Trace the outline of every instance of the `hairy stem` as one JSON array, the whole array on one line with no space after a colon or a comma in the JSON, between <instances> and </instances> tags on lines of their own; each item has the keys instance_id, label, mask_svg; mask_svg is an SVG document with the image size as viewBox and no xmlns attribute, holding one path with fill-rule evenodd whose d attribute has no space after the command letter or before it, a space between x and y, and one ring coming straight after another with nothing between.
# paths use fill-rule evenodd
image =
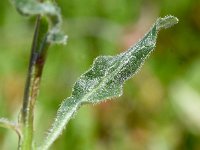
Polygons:
<instances>
[{"instance_id":1,"label":"hairy stem","mask_svg":"<svg viewBox=\"0 0 200 150\"><path fill-rule=\"evenodd\" d=\"M32 46L30 58L29 66L26 83L24 92L23 105L21 115L22 116L20 122L22 125L22 130L23 138L21 142L20 147L22 150L29 150L33 149L34 144L33 140L34 120L34 108L37 96L38 96L39 91L39 87L41 79L42 73L46 58L48 48L50 44L47 40L48 30L48 26L46 20L40 16L37 17L37 18L34 36Z\"/></svg>"}]
</instances>

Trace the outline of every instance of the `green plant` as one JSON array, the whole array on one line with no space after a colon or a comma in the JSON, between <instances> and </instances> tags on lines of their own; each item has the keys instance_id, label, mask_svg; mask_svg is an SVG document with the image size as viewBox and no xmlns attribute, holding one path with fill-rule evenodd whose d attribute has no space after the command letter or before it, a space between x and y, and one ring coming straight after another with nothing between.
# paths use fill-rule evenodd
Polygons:
<instances>
[{"instance_id":1,"label":"green plant","mask_svg":"<svg viewBox=\"0 0 200 150\"><path fill-rule=\"evenodd\" d=\"M39 149L44 150L49 148L62 132L68 122L78 109L80 107L85 104L96 104L111 98L122 96L122 91L123 83L135 74L155 47L158 32L163 28L167 28L170 27L178 22L178 18L171 16L167 16L163 18L158 18L157 20L148 33L135 45L126 51L115 56L100 56L96 58L90 70L83 74L76 82L73 88L71 96L62 102L52 125L47 135L42 142L37 145L34 141L34 128L33 124L34 120L34 109L39 90L39 87L43 69L48 52L49 46L54 43L63 44L66 42L67 38L60 30L60 26L62 22L60 11L54 0L39 1L35 0L11 0L16 8L21 14L31 16L37 16L35 30L31 52L29 67L25 89L23 103L18 122L16 123L9 121L5 118L0 119L0 126L10 128L15 130L19 137L19 142L18 149L26 150L33 149Z\"/></svg>"}]
</instances>

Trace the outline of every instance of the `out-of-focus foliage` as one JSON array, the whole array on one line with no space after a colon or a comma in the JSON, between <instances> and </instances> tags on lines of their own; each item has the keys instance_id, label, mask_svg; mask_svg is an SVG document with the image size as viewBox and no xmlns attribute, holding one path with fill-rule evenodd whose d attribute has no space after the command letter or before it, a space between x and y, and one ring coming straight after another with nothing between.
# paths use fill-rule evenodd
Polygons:
<instances>
[{"instance_id":1,"label":"out-of-focus foliage","mask_svg":"<svg viewBox=\"0 0 200 150\"><path fill-rule=\"evenodd\" d=\"M70 94L73 83L91 64L94 58L100 55L112 55L120 52L121 49L125 49L138 40L148 29L158 16L163 16L170 13L180 19L179 24L169 30L162 31L158 39L157 49L139 73L125 85L124 95L118 101L112 102L107 102L99 105L83 107L76 116L70 123L61 137L56 142L52 149L95 150L188 150L196 150L200 149L200 119L198 113L200 109L199 103L200 83L200 50L199 46L200 32L200 3L196 0L164 0L160 1L156 0L134 0L75 0L71 1L63 0L56 0L61 7L64 21L63 29L68 35L69 38L67 46L61 46L55 45L51 47L45 68L39 97L36 107L36 140L40 141L52 121L61 101ZM2 0L0 6L0 80L0 113L2 117L17 118L22 100L25 78L27 69L35 18L29 18L25 19L19 15L7 0ZM17 143L17 137L11 132L0 128L0 149L14 149L15 144L10 143Z\"/></svg>"},{"instance_id":2,"label":"out-of-focus foliage","mask_svg":"<svg viewBox=\"0 0 200 150\"><path fill-rule=\"evenodd\" d=\"M46 16L47 20L48 20L50 25L48 33L47 40L50 43L64 43L65 45L67 37L60 31L60 26L62 23L62 19L60 9L57 5L54 5L54 3L50 1L46 1L42 3L38 2L40 1L32 0L24 0L26 1L18 0L11 0L11 1L15 8L16 6L16 10L18 10L20 14L28 16L32 16L41 15Z\"/></svg>"}]
</instances>

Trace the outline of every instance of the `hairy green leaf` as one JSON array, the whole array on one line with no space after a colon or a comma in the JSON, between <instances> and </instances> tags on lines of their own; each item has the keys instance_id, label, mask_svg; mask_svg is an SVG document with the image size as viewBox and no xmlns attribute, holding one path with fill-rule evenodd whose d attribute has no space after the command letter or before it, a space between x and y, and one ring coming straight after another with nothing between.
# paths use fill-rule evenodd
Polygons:
<instances>
[{"instance_id":1,"label":"hairy green leaf","mask_svg":"<svg viewBox=\"0 0 200 150\"><path fill-rule=\"evenodd\" d=\"M150 31L146 34L142 40L141 40L135 45L130 48L126 51L116 56L101 56L96 58L91 68L78 79L73 88L72 93L70 97L63 101L57 113L56 119L55 119L53 124L44 142L40 148L43 149L47 149L55 140L62 132L65 127L67 123L80 106L84 104L89 103L95 104L114 97L119 97L122 93L122 87L124 82L135 74L155 47L157 36L158 31L163 28L167 28L177 23L178 19L172 16L165 16L167 17L157 19L156 23L153 26Z\"/></svg>"},{"instance_id":2,"label":"hairy green leaf","mask_svg":"<svg viewBox=\"0 0 200 150\"><path fill-rule=\"evenodd\" d=\"M36 15L40 15L44 16L48 19L50 26L48 34L48 41L54 43L61 43L65 44L67 39L67 36L63 34L60 30L62 21L62 19L59 7L54 3L50 1L40 2L36 0L12 0L12 2L16 8L22 15L31 16Z\"/></svg>"}]
</instances>

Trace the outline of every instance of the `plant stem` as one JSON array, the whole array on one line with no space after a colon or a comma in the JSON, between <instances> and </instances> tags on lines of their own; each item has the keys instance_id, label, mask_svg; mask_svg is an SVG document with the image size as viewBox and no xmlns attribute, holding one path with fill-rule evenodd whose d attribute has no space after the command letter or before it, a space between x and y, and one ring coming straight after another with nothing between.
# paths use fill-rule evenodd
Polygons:
<instances>
[{"instance_id":1,"label":"plant stem","mask_svg":"<svg viewBox=\"0 0 200 150\"><path fill-rule=\"evenodd\" d=\"M33 135L34 125L33 126L34 120L34 108L35 104L39 91L39 87L41 79L42 73L46 58L48 48L50 44L51 43L47 42L48 28L47 21L43 18L40 16L38 16L36 22L35 32L34 34L31 52L29 66L26 83L24 92L23 105L21 114L22 116L20 122L22 126L22 133L23 135L21 143L19 147L23 150L29 150L33 149L34 145Z\"/></svg>"}]
</instances>

